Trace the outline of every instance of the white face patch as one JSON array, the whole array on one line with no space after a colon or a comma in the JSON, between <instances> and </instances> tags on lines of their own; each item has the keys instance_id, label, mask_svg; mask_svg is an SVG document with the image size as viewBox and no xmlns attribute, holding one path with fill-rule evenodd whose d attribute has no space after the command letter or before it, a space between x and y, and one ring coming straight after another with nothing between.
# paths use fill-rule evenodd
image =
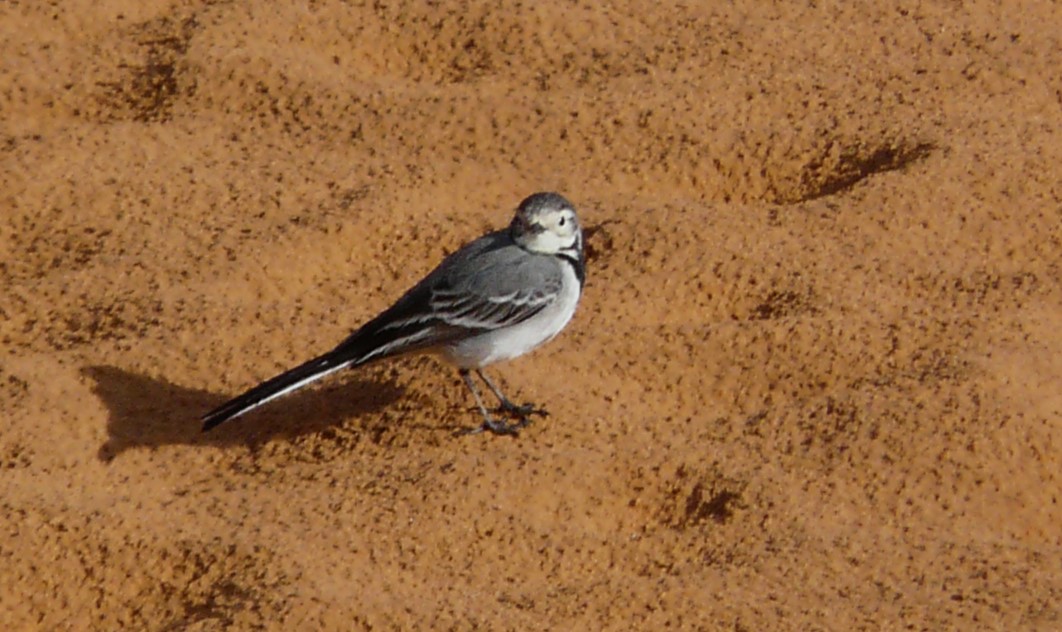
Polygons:
<instances>
[{"instance_id":1,"label":"white face patch","mask_svg":"<svg viewBox=\"0 0 1062 632\"><path fill-rule=\"evenodd\" d=\"M530 251L545 254L554 254L572 248L577 244L580 228L574 211L569 208L540 209L531 216L523 218L525 228L517 237L517 241Z\"/></svg>"}]
</instances>

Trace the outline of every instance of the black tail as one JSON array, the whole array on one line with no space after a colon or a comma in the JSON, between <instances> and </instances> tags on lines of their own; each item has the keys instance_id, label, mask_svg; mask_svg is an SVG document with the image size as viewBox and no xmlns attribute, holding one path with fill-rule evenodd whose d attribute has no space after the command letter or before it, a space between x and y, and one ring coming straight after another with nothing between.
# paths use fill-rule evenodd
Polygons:
<instances>
[{"instance_id":1,"label":"black tail","mask_svg":"<svg viewBox=\"0 0 1062 632\"><path fill-rule=\"evenodd\" d=\"M268 380L254 387L202 417L204 432L262 405L343 368L360 365L396 355L421 350L449 340L463 331L459 328L441 328L430 317L430 288L418 285L394 305L354 332L331 351Z\"/></svg>"},{"instance_id":2,"label":"black tail","mask_svg":"<svg viewBox=\"0 0 1062 632\"><path fill-rule=\"evenodd\" d=\"M335 352L329 352L268 380L254 387L203 416L202 432L206 432L222 423L252 410L263 404L297 389L338 370L354 364L350 358L339 358Z\"/></svg>"}]
</instances>

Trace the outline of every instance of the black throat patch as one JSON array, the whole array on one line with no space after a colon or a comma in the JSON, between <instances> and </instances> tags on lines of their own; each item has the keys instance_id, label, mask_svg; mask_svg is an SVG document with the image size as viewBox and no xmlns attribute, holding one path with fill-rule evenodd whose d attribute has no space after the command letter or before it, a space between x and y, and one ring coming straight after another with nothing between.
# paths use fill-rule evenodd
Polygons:
<instances>
[{"instance_id":1,"label":"black throat patch","mask_svg":"<svg viewBox=\"0 0 1062 632\"><path fill-rule=\"evenodd\" d=\"M585 277L586 271L585 258L582 252L577 249L573 248L559 251L556 256L557 256L572 267L581 287L585 284Z\"/></svg>"}]
</instances>

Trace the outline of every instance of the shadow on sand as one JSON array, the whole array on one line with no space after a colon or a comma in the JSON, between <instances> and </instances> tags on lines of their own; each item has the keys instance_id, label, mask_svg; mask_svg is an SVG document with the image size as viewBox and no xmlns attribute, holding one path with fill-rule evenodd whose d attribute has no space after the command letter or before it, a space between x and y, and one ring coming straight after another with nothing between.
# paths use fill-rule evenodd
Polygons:
<instances>
[{"instance_id":1,"label":"shadow on sand","mask_svg":"<svg viewBox=\"0 0 1062 632\"><path fill-rule=\"evenodd\" d=\"M109 366L93 366L82 369L83 373L94 381L93 391L109 408L108 439L99 449L98 458L108 462L129 448L175 445L229 446L234 445L256 447L275 437L296 437L339 425L345 419L370 413L384 408L403 395L403 389L388 381L350 379L318 388L310 388L272 402L268 406L231 421L206 433L201 432L200 416L226 401L228 396L183 387Z\"/></svg>"}]
</instances>

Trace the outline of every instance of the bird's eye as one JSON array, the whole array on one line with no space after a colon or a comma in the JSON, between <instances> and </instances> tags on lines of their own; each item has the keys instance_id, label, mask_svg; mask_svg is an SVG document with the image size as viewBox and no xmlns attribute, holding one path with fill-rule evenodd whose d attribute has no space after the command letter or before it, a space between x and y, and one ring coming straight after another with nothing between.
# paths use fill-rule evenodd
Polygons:
<instances>
[{"instance_id":1,"label":"bird's eye","mask_svg":"<svg viewBox=\"0 0 1062 632\"><path fill-rule=\"evenodd\" d=\"M558 224L558 225L562 227L566 225L566 222L567 218L562 216L559 221Z\"/></svg>"}]
</instances>

